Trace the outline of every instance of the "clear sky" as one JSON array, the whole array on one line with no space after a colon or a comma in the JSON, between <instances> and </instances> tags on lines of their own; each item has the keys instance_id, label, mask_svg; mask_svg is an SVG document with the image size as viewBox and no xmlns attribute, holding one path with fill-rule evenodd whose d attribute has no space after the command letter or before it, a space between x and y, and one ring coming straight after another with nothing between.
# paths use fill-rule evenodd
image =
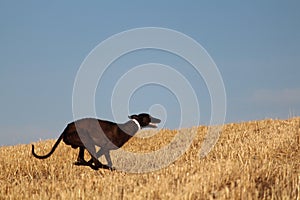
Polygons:
<instances>
[{"instance_id":1,"label":"clear sky","mask_svg":"<svg viewBox=\"0 0 300 200\"><path fill-rule=\"evenodd\" d=\"M300 1L276 1L165 1L84 1L1 1L0 6L0 126L0 146L32 142L40 139L57 138L68 122L73 121L72 106L72 95L75 78L80 65L92 49L110 36L129 29L144 27L161 27L175 30L185 34L194 39L206 49L218 67L224 82L227 98L227 106L226 123L269 118L286 118L300 114L300 11ZM184 67L186 63L175 56L157 51L145 50L140 52L133 52L112 64L117 66L107 72L107 76L99 83L96 95L96 109L98 118L114 120L111 114L110 101L110 92L118 78L122 75L120 71L145 63L153 62L181 66L176 68L191 81L201 105L201 124L208 124L210 113L210 99L202 79L193 77L193 71ZM175 128L178 124L178 102L171 91L150 84L137 91L130 101L130 113L149 111L152 104L163 104L167 112L167 117L164 124L164 128ZM119 123L127 120L125 115Z\"/></svg>"}]
</instances>

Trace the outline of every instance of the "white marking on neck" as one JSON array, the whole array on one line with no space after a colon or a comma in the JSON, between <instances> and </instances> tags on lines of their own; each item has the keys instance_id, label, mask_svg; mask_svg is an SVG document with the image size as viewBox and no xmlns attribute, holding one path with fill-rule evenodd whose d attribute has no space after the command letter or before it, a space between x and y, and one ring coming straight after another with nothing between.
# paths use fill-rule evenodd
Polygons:
<instances>
[{"instance_id":1,"label":"white marking on neck","mask_svg":"<svg viewBox=\"0 0 300 200\"><path fill-rule=\"evenodd\" d=\"M139 123L136 119L132 119L132 120L138 127L138 131L141 130L141 127Z\"/></svg>"}]
</instances>

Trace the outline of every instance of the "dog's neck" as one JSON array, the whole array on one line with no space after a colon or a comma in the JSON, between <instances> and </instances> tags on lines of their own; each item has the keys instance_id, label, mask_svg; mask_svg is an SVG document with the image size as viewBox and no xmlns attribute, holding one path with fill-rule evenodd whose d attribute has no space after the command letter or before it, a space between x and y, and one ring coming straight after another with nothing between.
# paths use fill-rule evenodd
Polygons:
<instances>
[{"instance_id":1,"label":"dog's neck","mask_svg":"<svg viewBox=\"0 0 300 200\"><path fill-rule=\"evenodd\" d=\"M141 130L141 127L137 120L133 119L132 119L127 122L123 124L120 124L118 125L121 130L128 135L133 136L140 130Z\"/></svg>"},{"instance_id":2,"label":"dog's neck","mask_svg":"<svg viewBox=\"0 0 300 200\"><path fill-rule=\"evenodd\" d=\"M141 130L141 127L139 123L136 119L132 119L133 122L137 125L138 129L137 131Z\"/></svg>"}]
</instances>

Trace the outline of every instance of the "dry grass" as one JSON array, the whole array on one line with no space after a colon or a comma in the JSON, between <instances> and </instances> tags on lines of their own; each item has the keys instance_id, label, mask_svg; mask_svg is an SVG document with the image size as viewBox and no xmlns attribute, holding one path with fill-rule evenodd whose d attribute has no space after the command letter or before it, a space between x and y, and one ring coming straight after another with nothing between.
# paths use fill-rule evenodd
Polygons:
<instances>
[{"instance_id":1,"label":"dry grass","mask_svg":"<svg viewBox=\"0 0 300 200\"><path fill-rule=\"evenodd\" d=\"M78 150L74 150L64 144L60 144L57 150L49 159L41 160L31 157L31 145L20 145L0 148L0 199L141 199L300 199L300 117L287 120L267 120L225 125L217 143L211 152L203 159L199 159L199 152L207 130L206 126L194 127L186 131L196 131L197 135L188 151L176 161L167 167L160 170L148 173L135 174L116 171L100 170L94 171L87 167L72 165L77 156ZM124 149L136 152L150 152L156 150L169 143L177 131L162 130L150 139L134 138L124 146ZM45 153L49 151L55 140L36 142L36 152Z\"/></svg>"}]
</instances>

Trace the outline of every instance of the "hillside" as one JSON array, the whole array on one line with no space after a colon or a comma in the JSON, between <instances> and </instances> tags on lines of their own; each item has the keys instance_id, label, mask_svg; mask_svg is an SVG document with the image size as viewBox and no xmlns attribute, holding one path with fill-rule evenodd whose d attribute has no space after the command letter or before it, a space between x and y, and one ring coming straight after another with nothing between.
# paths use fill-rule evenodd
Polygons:
<instances>
[{"instance_id":1,"label":"hillside","mask_svg":"<svg viewBox=\"0 0 300 200\"><path fill-rule=\"evenodd\" d=\"M300 199L300 117L286 120L266 120L224 125L218 142L209 154L205 158L199 159L199 152L208 127L202 126L185 129L186 133L195 132L196 136L187 152L170 165L157 171L146 173L131 173L119 171L111 171L103 169L96 171L84 166L73 166L79 151L61 143L51 157L45 160L38 160L31 155L31 145L19 145L0 148L0 199L142 199L282 199ZM160 149L169 143L178 131L161 130L150 138L142 138L136 137L130 140L122 149L133 152L150 152ZM34 143L36 147L36 153L43 154L49 152L56 140L48 140Z\"/></svg>"}]
</instances>

